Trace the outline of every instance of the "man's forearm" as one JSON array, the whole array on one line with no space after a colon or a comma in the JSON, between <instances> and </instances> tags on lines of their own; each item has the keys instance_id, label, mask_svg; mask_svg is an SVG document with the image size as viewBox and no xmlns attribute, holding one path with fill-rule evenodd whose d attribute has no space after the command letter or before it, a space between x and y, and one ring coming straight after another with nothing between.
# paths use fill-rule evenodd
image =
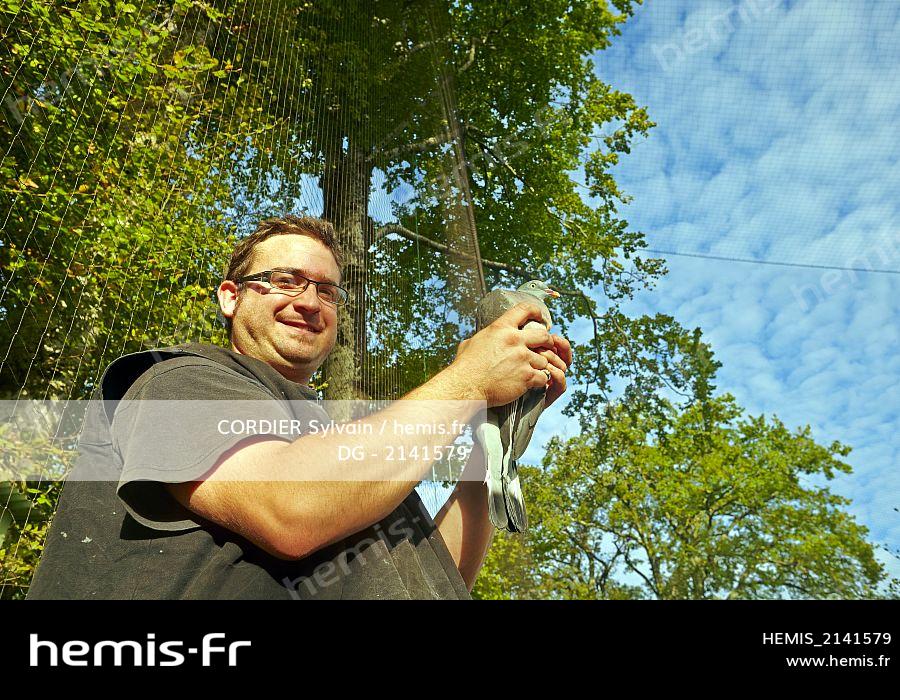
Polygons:
<instances>
[{"instance_id":1,"label":"man's forearm","mask_svg":"<svg viewBox=\"0 0 900 700\"><path fill-rule=\"evenodd\" d=\"M274 555L288 559L300 558L382 520L407 497L434 460L434 449L450 447L457 436L449 434L400 438L394 444L425 448L425 459L386 460L383 437L376 428L373 433L352 436L359 453L376 458L371 462L354 464L338 459L337 448L349 441L338 435L318 436L306 435L289 444L273 439L250 444L242 443L223 455L203 480L168 485L176 499L195 513L242 535ZM553 365L546 355L565 366L550 349L537 351L532 348L548 348L551 337L544 328L528 327L528 320L542 320L542 311L536 305L518 304L491 324L460 344L451 366L380 413L356 423L371 424L373 429L387 419L414 424L429 421L467 423L476 415L471 403L478 402L481 407L509 404L529 390L548 387L548 373L554 377L552 386L565 387L561 369ZM469 582L473 583L490 538L483 488L475 485L462 485L441 520L455 545L459 562ZM426 403L451 400L469 403L465 406L435 411Z\"/></svg>"},{"instance_id":2,"label":"man's forearm","mask_svg":"<svg viewBox=\"0 0 900 700\"><path fill-rule=\"evenodd\" d=\"M482 479L473 478L484 471L484 456L476 445L465 469L467 479L459 481L445 504L435 518L441 535L451 554L470 592L482 566L493 536L494 528L489 519L486 485Z\"/></svg>"},{"instance_id":3,"label":"man's forearm","mask_svg":"<svg viewBox=\"0 0 900 700\"><path fill-rule=\"evenodd\" d=\"M466 387L458 385L452 373L446 371L378 413L355 422L357 431L303 436L291 443L270 440L241 448L227 457L202 485L174 485L173 491L179 500L200 515L240 533L276 556L291 559L305 556L385 518L409 495L431 465L431 458L439 451L447 451L458 436L453 432L474 418L479 401ZM444 426L444 430L428 434L396 434L393 425ZM363 461L339 459L340 447L366 455ZM381 425L391 426L382 434Z\"/></svg>"}]
</instances>

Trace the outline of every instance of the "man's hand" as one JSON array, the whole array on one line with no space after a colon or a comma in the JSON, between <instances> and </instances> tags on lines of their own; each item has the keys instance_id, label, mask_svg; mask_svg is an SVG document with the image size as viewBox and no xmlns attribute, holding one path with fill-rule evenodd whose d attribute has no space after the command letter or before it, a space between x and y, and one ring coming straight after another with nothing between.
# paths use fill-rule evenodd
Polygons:
<instances>
[{"instance_id":1,"label":"man's hand","mask_svg":"<svg viewBox=\"0 0 900 700\"><path fill-rule=\"evenodd\" d=\"M533 304L519 303L494 322L459 345L456 360L448 369L456 375L492 407L509 403L520 397L529 389L548 387L547 405L551 404L563 394L566 388L565 374L572 361L571 345L566 339L534 324L521 328L530 321L542 322L541 310ZM549 384L546 371L550 372Z\"/></svg>"},{"instance_id":2,"label":"man's hand","mask_svg":"<svg viewBox=\"0 0 900 700\"><path fill-rule=\"evenodd\" d=\"M504 405L522 396L528 389L547 387L548 381L545 369L551 373L551 386L555 394L554 399L566 388L563 373L571 360L571 349L568 342L558 336L551 336L546 329L533 324L523 328L529 321L542 322L541 310L533 304L519 303L491 324L460 344L455 361L447 369L478 398L485 400L489 407ZM562 352L569 361L564 361L556 352Z\"/></svg>"}]
</instances>

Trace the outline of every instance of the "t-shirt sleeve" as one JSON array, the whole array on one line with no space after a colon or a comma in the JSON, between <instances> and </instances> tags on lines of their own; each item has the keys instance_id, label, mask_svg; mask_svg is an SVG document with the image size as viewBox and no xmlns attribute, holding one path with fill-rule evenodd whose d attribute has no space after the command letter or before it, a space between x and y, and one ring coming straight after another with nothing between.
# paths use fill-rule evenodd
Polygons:
<instances>
[{"instance_id":1,"label":"t-shirt sleeve","mask_svg":"<svg viewBox=\"0 0 900 700\"><path fill-rule=\"evenodd\" d=\"M261 385L238 373L202 358L180 358L155 364L135 382L116 409L112 422L112 442L121 459L122 467L117 492L130 515L142 524L153 529L177 531L201 527L202 519L180 504L169 492L165 484L198 480L210 472L223 453L245 440L260 437L243 430L234 430L235 426L267 425L291 419L291 413L285 403L277 400ZM270 433L263 438L291 441L287 436Z\"/></svg>"}]
</instances>

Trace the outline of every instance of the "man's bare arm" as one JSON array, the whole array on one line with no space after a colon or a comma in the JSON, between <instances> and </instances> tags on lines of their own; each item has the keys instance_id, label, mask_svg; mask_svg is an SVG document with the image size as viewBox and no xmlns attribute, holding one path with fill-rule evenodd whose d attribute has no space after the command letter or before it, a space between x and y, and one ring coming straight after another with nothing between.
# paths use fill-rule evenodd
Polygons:
<instances>
[{"instance_id":1,"label":"man's bare arm","mask_svg":"<svg viewBox=\"0 0 900 700\"><path fill-rule=\"evenodd\" d=\"M347 436L333 434L324 436L305 435L290 443L274 440L248 442L223 455L204 481L168 485L177 500L202 517L237 532L276 557L298 559L381 520L394 510L413 489L431 464L414 461L381 461L363 466L365 480L339 478L348 468L348 463L337 460L337 447L347 444ZM550 335L540 328L519 329L528 319L540 319L539 308L525 304L517 306L488 327L461 344L455 361L438 375L379 413L356 422L380 425L383 420L409 424L466 422L472 418L472 401L485 401L489 405L501 405L519 397L526 389L545 386L548 359L529 348L546 346ZM398 448L404 444L429 447L447 446L455 440L454 434L392 438ZM375 429L371 435L359 430L353 442L368 454L381 453L382 438ZM422 416L428 401L444 401L441 412Z\"/></svg>"},{"instance_id":2,"label":"man's bare arm","mask_svg":"<svg viewBox=\"0 0 900 700\"><path fill-rule=\"evenodd\" d=\"M494 528L489 518L486 483L482 480L466 480L458 483L447 501L436 516L435 520L442 537L470 592L473 588L477 577L482 567L493 536ZM480 458L483 465L483 454Z\"/></svg>"}]
</instances>

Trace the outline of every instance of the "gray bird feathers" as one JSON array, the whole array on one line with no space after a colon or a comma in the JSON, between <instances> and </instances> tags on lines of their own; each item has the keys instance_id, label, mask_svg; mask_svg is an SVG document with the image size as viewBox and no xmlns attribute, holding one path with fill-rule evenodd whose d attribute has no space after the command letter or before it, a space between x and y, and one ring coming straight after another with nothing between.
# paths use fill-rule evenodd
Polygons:
<instances>
[{"instance_id":1,"label":"gray bird feathers","mask_svg":"<svg viewBox=\"0 0 900 700\"><path fill-rule=\"evenodd\" d=\"M527 391L524 395L512 403L487 409L486 421L475 429L475 438L485 454L490 518L495 527L514 532L523 532L527 527L527 517L519 479L517 462L527 449L538 419L545 406L546 387ZM545 300L559 295L540 280L530 280L515 290L495 290L487 294L479 303L476 310L476 332L490 324L518 303L527 302L536 305L542 309L543 325L549 330L553 322ZM530 321L521 327L540 324Z\"/></svg>"}]
</instances>

